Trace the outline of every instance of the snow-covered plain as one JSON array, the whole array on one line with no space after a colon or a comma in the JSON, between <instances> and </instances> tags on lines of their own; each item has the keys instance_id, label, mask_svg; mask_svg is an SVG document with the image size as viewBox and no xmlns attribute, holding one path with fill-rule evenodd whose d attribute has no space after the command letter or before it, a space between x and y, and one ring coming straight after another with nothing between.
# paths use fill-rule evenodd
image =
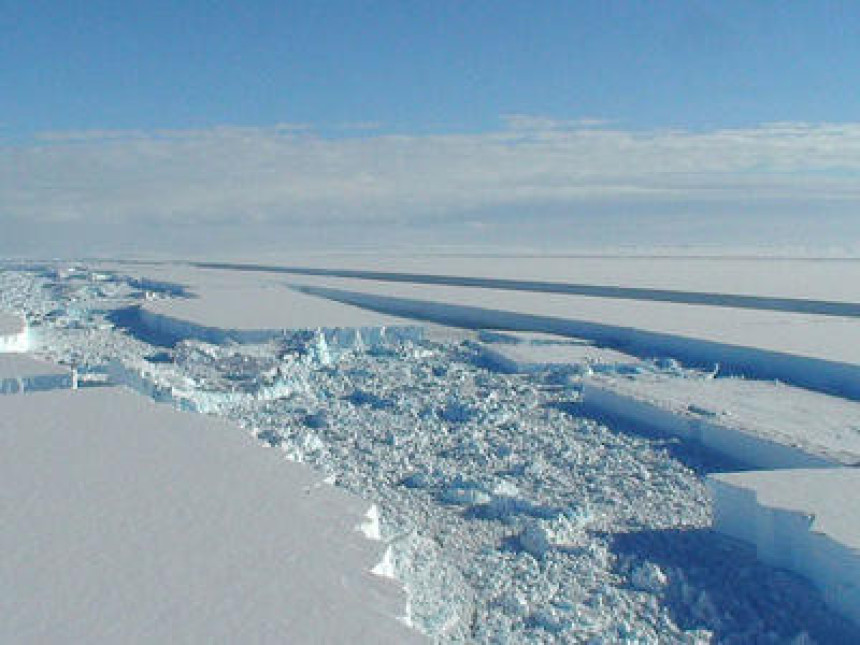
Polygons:
<instances>
[{"instance_id":1,"label":"snow-covered plain","mask_svg":"<svg viewBox=\"0 0 860 645\"><path fill-rule=\"evenodd\" d=\"M28 332L25 321L22 317L5 312L0 311L0 353L26 352L28 347Z\"/></svg>"},{"instance_id":2,"label":"snow-covered plain","mask_svg":"<svg viewBox=\"0 0 860 645\"><path fill-rule=\"evenodd\" d=\"M416 333L418 327L411 322L335 302L322 300L283 288L282 281L264 277L244 275L233 271L202 271L189 267L170 265L157 268L155 274L159 279L153 284L178 285L190 297L168 299L152 298L141 307L142 323L160 334L196 338L216 343L231 340L241 342L258 342L277 336L285 329L347 328L351 330L364 329L367 335L388 328L401 328L400 333ZM148 280L152 285L152 274L141 273L141 280Z\"/></svg>"},{"instance_id":3,"label":"snow-covered plain","mask_svg":"<svg viewBox=\"0 0 860 645\"><path fill-rule=\"evenodd\" d=\"M251 444L250 438L225 421L177 412L112 387L3 397L0 401L0 496L4 519L0 527L0 581L0 641L9 643L112 642L322 642L421 642L417 634L395 619L403 609L402 593L394 583L369 572L382 557L382 548L359 533L369 505L323 482L322 477Z\"/></svg>"},{"instance_id":4,"label":"snow-covered plain","mask_svg":"<svg viewBox=\"0 0 860 645\"><path fill-rule=\"evenodd\" d=\"M73 370L44 361L38 360L20 353L0 353L0 394L5 394L44 390L73 388L76 384L76 380Z\"/></svg>"},{"instance_id":5,"label":"snow-covered plain","mask_svg":"<svg viewBox=\"0 0 860 645\"><path fill-rule=\"evenodd\" d=\"M746 466L764 469L798 467L854 465L860 464L860 403L809 391L779 383L732 378L715 378L707 374L700 378L683 378L641 370L622 379L607 377L599 373L590 376L584 385L583 398L586 406L625 418L630 422L645 425L700 442Z\"/></svg>"},{"instance_id":6,"label":"snow-covered plain","mask_svg":"<svg viewBox=\"0 0 860 645\"><path fill-rule=\"evenodd\" d=\"M368 254L271 257L262 261L258 258L233 258L233 264L260 264L272 267L293 267L332 270L344 269L356 272L372 271L399 274L449 275L482 278L616 286L632 288L676 290L707 293L833 301L857 304L860 299L860 259L800 257L735 256L691 257L680 254L670 255L641 254L637 255L512 255L452 253L448 255L429 254L391 255Z\"/></svg>"},{"instance_id":7,"label":"snow-covered plain","mask_svg":"<svg viewBox=\"0 0 860 645\"><path fill-rule=\"evenodd\" d=\"M387 313L480 328L490 327L526 331L537 331L580 337L642 356L669 355L703 367L719 365L726 371L764 379L778 379L819 390L860 399L860 326L854 318L753 310L738 310L721 307L660 302L645 302L493 289L407 284L370 283L353 279L303 277L299 289L307 293Z\"/></svg>"},{"instance_id":8,"label":"snow-covered plain","mask_svg":"<svg viewBox=\"0 0 860 645\"><path fill-rule=\"evenodd\" d=\"M388 283L404 283L458 287L476 287L490 289L585 296L598 298L706 305L739 309L750 309L854 317L860 317L860 304L845 298L846 293L839 292L835 301L813 297L774 295L766 289L777 288L777 294L788 286L783 284L759 283L751 290L742 288L728 292L707 291L708 285L716 286L713 280L700 283L699 289L683 290L674 285L670 288L662 286L630 286L628 282L601 284L577 282L573 277L567 281L560 281L558 274L553 274L552 279L524 279L518 270L516 277L500 277L486 274L486 267L480 276L469 273L457 275L422 272L384 271L379 270L266 265L233 263L211 263L201 262L194 265L203 268L303 276L317 276L329 278L346 278ZM521 258L513 263L508 263L508 270L512 264L520 270ZM771 269L766 266L758 266L759 272ZM484 262L495 269L495 262ZM798 292L795 284L790 292Z\"/></svg>"},{"instance_id":9,"label":"snow-covered plain","mask_svg":"<svg viewBox=\"0 0 860 645\"><path fill-rule=\"evenodd\" d=\"M181 292L163 286L164 267L152 267L153 281L125 278L121 267L96 267L62 276L44 267L1 274L0 306L27 314L39 354L78 368L83 384L117 378L160 400L237 420L266 443L330 476L339 485L377 503L388 552L380 569L406 584L410 620L417 628L441 641L512 642L854 642L858 628L829 610L810 582L758 563L752 548L712 532L711 501L704 483L707 475L730 466L718 457L676 439L644 434L621 424L603 424L584 414L581 404L582 379L596 373L620 380L638 372L679 379L704 379L714 370L699 371L662 356L648 361L570 338L528 338L438 328L413 336L381 336L372 344L318 330L289 329L273 322L271 309L258 317L259 328L280 332L254 344L214 343L205 338L166 339L116 317L116 312L154 302L169 310ZM530 359L529 354L555 351L565 360Z\"/></svg>"}]
</instances>

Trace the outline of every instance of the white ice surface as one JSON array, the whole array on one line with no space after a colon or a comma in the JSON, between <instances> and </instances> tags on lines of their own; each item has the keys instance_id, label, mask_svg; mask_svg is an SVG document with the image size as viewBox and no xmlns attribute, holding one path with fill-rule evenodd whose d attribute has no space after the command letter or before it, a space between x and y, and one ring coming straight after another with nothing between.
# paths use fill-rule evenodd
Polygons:
<instances>
[{"instance_id":1,"label":"white ice surface","mask_svg":"<svg viewBox=\"0 0 860 645\"><path fill-rule=\"evenodd\" d=\"M750 347L814 358L860 365L860 327L855 319L805 314L735 309L702 305L692 305L658 302L618 300L545 293L533 293L495 289L390 283L354 279L302 276L290 281L297 284L322 286L349 291L421 300L430 302L477 307L501 311L569 319L637 329L737 346Z\"/></svg>"},{"instance_id":2,"label":"white ice surface","mask_svg":"<svg viewBox=\"0 0 860 645\"><path fill-rule=\"evenodd\" d=\"M638 300L626 300L486 288L428 285L345 278L285 275L281 273L196 268L177 264L135 265L131 268L152 279L185 283L202 297L186 300L155 300L144 305L142 320L152 329L183 337L195 337L213 342L262 340L285 328L358 327L381 329L404 322L370 311L443 323L561 333L583 337L643 356L668 355L693 363L721 363L732 372L787 382L860 400L860 329L854 318ZM329 258L327 265L418 272L474 269L476 277L497 269L500 277L561 280L577 278L573 267L584 265L583 276L611 284L665 288L708 288L711 292L801 298L830 298L856 304L856 287L834 293L823 286L858 269L859 263L848 261L639 258L547 258L455 258L452 267L444 257L429 265L426 260L402 258L339 264L337 258ZM279 278L297 279L312 290L283 297L275 295ZM746 291L736 288L746 273L758 287ZM560 275L548 276L548 271L567 267ZM792 272L793 280L784 279L785 272ZM698 282L685 281L695 275Z\"/></svg>"},{"instance_id":3,"label":"white ice surface","mask_svg":"<svg viewBox=\"0 0 860 645\"><path fill-rule=\"evenodd\" d=\"M18 333L22 330L23 321L19 316L9 313L0 311L0 336L6 336Z\"/></svg>"},{"instance_id":4,"label":"white ice surface","mask_svg":"<svg viewBox=\"0 0 860 645\"><path fill-rule=\"evenodd\" d=\"M419 638L395 618L404 612L404 599L396 584L369 572L383 557L383 545L367 540L357 528L364 522L369 505L323 482L322 476L283 460L276 451L263 449L231 424L209 417L180 413L111 387L0 398L0 550L0 641L12 643L92 642L327 642L410 642Z\"/></svg>"},{"instance_id":5,"label":"white ice surface","mask_svg":"<svg viewBox=\"0 0 860 645\"><path fill-rule=\"evenodd\" d=\"M360 308L310 296L284 289L278 281L262 278L258 275L237 273L232 271L210 271L178 266L145 269L140 275L187 285L193 297L174 299L153 299L142 306L143 323L155 330L185 337L192 337L217 342L229 339L241 342L257 342L279 334L282 330L328 329L343 328L375 330L415 325L402 319L367 311Z\"/></svg>"},{"instance_id":6,"label":"white ice surface","mask_svg":"<svg viewBox=\"0 0 860 645\"><path fill-rule=\"evenodd\" d=\"M551 366L568 366L580 364L637 363L637 358L610 349L597 347L587 342L545 334L513 333L506 333L499 336L499 342L486 342L479 345L484 356L491 364L510 371L525 372L545 369Z\"/></svg>"},{"instance_id":7,"label":"white ice surface","mask_svg":"<svg viewBox=\"0 0 860 645\"><path fill-rule=\"evenodd\" d=\"M71 388L74 382L72 372L67 368L56 365L21 354L0 354L0 394L39 390Z\"/></svg>"},{"instance_id":8,"label":"white ice surface","mask_svg":"<svg viewBox=\"0 0 860 645\"><path fill-rule=\"evenodd\" d=\"M337 484L374 499L384 511L382 532L393 546L375 570L408 581L411 618L430 633L482 634L487 639L523 641L553 634L600 635L608 641L703 642L710 637L749 642L778 633L786 643L806 627L815 636L832 633L814 595L765 568L750 569L745 548L731 547L702 528L710 525L710 508L701 478L666 448L667 442L618 432L580 416L576 400L579 375L589 370L580 361L570 373L553 369L526 374L504 374L485 369L469 342L481 334L454 331L451 344L393 344L379 352L347 351L338 363L317 362L313 334L284 338L258 347L188 342L164 351L106 322L103 312L140 303L142 290L151 291L150 303L164 296L154 283L135 285L119 280L95 286L85 274L78 279L11 279L12 306L43 322L40 336L47 356L98 370L113 359L133 366L144 360L170 384L175 377L191 379L195 400L204 401L213 393L246 393L219 411L257 431L259 438L323 469ZM308 381L277 399L257 396L268 389L273 364ZM233 277L223 274L225 284L275 284L252 275ZM653 537L670 549L676 564L665 562L648 544ZM615 552L611 543L627 537L633 538L633 552ZM460 504L477 503L492 513L471 517ZM373 521L356 509L355 521L373 535ZM820 642L857 642L824 637Z\"/></svg>"},{"instance_id":9,"label":"white ice surface","mask_svg":"<svg viewBox=\"0 0 860 645\"><path fill-rule=\"evenodd\" d=\"M715 364L719 363L733 371L761 378L776 378L802 386L860 399L860 325L852 318L734 309L722 307L653 302L641 302L491 289L383 283L344 279L301 277L306 292L384 312L454 325L547 332L584 338L644 356L671 356L687 362Z\"/></svg>"},{"instance_id":10,"label":"white ice surface","mask_svg":"<svg viewBox=\"0 0 860 645\"><path fill-rule=\"evenodd\" d=\"M0 353L15 353L26 352L28 348L28 332L26 321L20 316L5 312L0 311Z\"/></svg>"},{"instance_id":11,"label":"white ice surface","mask_svg":"<svg viewBox=\"0 0 860 645\"><path fill-rule=\"evenodd\" d=\"M14 354L5 354L0 356L0 379L15 377L25 377L46 376L57 377L68 376L70 371L68 368L51 363L28 355Z\"/></svg>"},{"instance_id":12,"label":"white ice surface","mask_svg":"<svg viewBox=\"0 0 860 645\"><path fill-rule=\"evenodd\" d=\"M716 530L754 544L761 559L771 565L790 569L810 579L819 587L826 601L855 622L860 624L860 501L855 493L860 487L860 470L853 468L765 471L710 475L708 482L714 501L714 526Z\"/></svg>"},{"instance_id":13,"label":"white ice surface","mask_svg":"<svg viewBox=\"0 0 860 645\"><path fill-rule=\"evenodd\" d=\"M445 255L327 255L256 258L234 258L232 261L287 266L397 272L560 282L746 295L860 302L860 259L833 259L754 257L660 257L656 255L635 257L615 256L546 256L475 254L460 253Z\"/></svg>"},{"instance_id":14,"label":"white ice surface","mask_svg":"<svg viewBox=\"0 0 860 645\"><path fill-rule=\"evenodd\" d=\"M741 462L762 468L783 468L804 465L860 464L860 403L773 382L728 378L680 378L664 374L643 372L623 377L595 374L584 385L584 403L610 415L623 417L666 432L696 439ZM802 454L810 455L811 460L804 464Z\"/></svg>"}]
</instances>

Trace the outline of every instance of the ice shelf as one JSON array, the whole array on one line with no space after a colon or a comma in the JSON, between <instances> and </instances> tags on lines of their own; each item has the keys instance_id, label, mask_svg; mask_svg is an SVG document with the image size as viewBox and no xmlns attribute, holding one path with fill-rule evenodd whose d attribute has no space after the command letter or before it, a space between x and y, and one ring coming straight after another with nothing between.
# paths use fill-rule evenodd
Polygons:
<instances>
[{"instance_id":1,"label":"ice shelf","mask_svg":"<svg viewBox=\"0 0 860 645\"><path fill-rule=\"evenodd\" d=\"M855 623L860 624L860 502L854 493L860 486L860 470L852 468L812 469L716 474L709 476L708 483L714 502L714 527L718 531L755 545L759 557L768 564L797 572L810 580L821 590L826 602Z\"/></svg>"},{"instance_id":2,"label":"ice shelf","mask_svg":"<svg viewBox=\"0 0 860 645\"><path fill-rule=\"evenodd\" d=\"M214 264L208 269L178 264L142 265L133 268L148 280L184 284L193 298L149 301L142 309L140 319L155 332L217 342L226 340L257 341L285 329L314 329L320 327L388 327L405 325L404 318L477 328L494 328L575 336L642 357L669 356L693 365L720 365L724 371L759 379L777 379L807 388L860 400L860 329L849 313L858 309L856 287L830 278L846 271L856 271L860 265L787 261L744 261L628 258L617 263L606 258L537 260L525 258L472 259L479 264L445 259L446 271L475 277L466 283L413 282L436 264L399 259L403 267L416 268L416 274L397 270L379 259L385 280L376 279L373 271L342 271L316 266L323 275L288 275L280 268ZM528 280L541 284L552 277L552 283L577 280L585 290L596 289L592 297L567 293L542 292ZM655 300L653 292L681 287L704 299L679 302ZM522 276L527 281L502 280L516 283L516 288L494 288L494 281L467 286L495 272L501 277ZM286 282L300 282L300 294L277 294L277 286ZM599 296L602 289L632 291L628 300ZM832 304L830 315L816 315L805 306L825 302ZM805 280L801 283L773 275L771 269L777 266ZM798 309L769 310L766 303L798 304ZM734 298L747 299L733 307Z\"/></svg>"},{"instance_id":3,"label":"ice shelf","mask_svg":"<svg viewBox=\"0 0 860 645\"><path fill-rule=\"evenodd\" d=\"M860 304L843 300L827 300L744 293L624 286L617 284L583 283L575 281L543 280L489 276L440 274L310 267L235 264L227 263L199 263L198 267L242 271L291 274L304 276L345 278L392 283L405 283L454 287L472 287L541 293L555 293L612 299L706 305L739 309L752 309L766 311L778 311L847 317L860 317Z\"/></svg>"},{"instance_id":4,"label":"ice shelf","mask_svg":"<svg viewBox=\"0 0 860 645\"><path fill-rule=\"evenodd\" d=\"M486 312L499 318L529 315L549 320L577 322L583 330L591 323L593 331L613 332L632 346L660 340L663 347L669 347L668 340L673 338L675 351L694 350L688 343L695 342L700 346L709 343L725 348L752 349L820 360L860 364L860 347L854 345L860 338L856 319L849 316L826 316L799 312L746 309L712 305L654 301L646 298L625 300L560 293L550 293L511 289L379 281L331 276L284 276L283 281L305 286L305 292L314 293L361 306L376 305L375 309L397 315L420 313L444 306L452 313L472 314ZM751 358L724 350L725 360ZM552 329L525 329L521 330L554 333Z\"/></svg>"},{"instance_id":5,"label":"ice shelf","mask_svg":"<svg viewBox=\"0 0 860 645\"><path fill-rule=\"evenodd\" d=\"M0 353L19 353L28 351L29 339L28 329L25 319L19 316L4 312L0 312Z\"/></svg>"},{"instance_id":6,"label":"ice shelf","mask_svg":"<svg viewBox=\"0 0 860 645\"><path fill-rule=\"evenodd\" d=\"M480 343L473 345L480 354L481 363L490 368L513 373L537 372L551 368L563 369L578 366L618 364L626 364L639 362L633 357L610 349L597 347L589 342L545 334L533 333L496 333L480 332L478 336Z\"/></svg>"},{"instance_id":7,"label":"ice shelf","mask_svg":"<svg viewBox=\"0 0 860 645\"><path fill-rule=\"evenodd\" d=\"M236 258L232 264L206 262L210 265L242 267L284 274L289 269L316 269L335 275L347 272L373 279L372 273L384 272L394 276L432 276L441 274L479 279L518 281L542 281L565 284L605 285L632 288L732 294L754 297L775 297L814 300L829 300L857 304L860 300L860 264L857 259L829 259L717 255L709 257L677 256L659 254L635 255L617 253L578 255L477 254L457 253L443 255L414 253L407 254L349 254L297 255L292 253L281 257L271 257L261 266L259 257Z\"/></svg>"},{"instance_id":8,"label":"ice shelf","mask_svg":"<svg viewBox=\"0 0 860 645\"><path fill-rule=\"evenodd\" d=\"M27 356L16 354L0 354L0 394L5 394L56 389L68 389L76 386L76 379L72 370Z\"/></svg>"},{"instance_id":9,"label":"ice shelf","mask_svg":"<svg viewBox=\"0 0 860 645\"><path fill-rule=\"evenodd\" d=\"M243 281L228 273L225 279L218 273L188 270L180 276L190 284L191 298L162 299L152 300L140 307L139 322L153 332L174 339L192 338L214 343L231 342L260 342L283 334L285 330L342 329L361 329L368 338L375 333L415 333L416 325L401 319L285 289L280 284L253 283L247 275Z\"/></svg>"},{"instance_id":10,"label":"ice shelf","mask_svg":"<svg viewBox=\"0 0 860 645\"><path fill-rule=\"evenodd\" d=\"M265 449L227 421L175 411L113 387L0 398L0 548L5 556L0 561L0 641L22 643L87 642L414 642L421 638L396 618L405 613L405 599L397 583L370 572L383 558L384 544L366 538L369 504L331 486L308 468L285 461L277 451Z\"/></svg>"},{"instance_id":11,"label":"ice shelf","mask_svg":"<svg viewBox=\"0 0 860 645\"><path fill-rule=\"evenodd\" d=\"M461 287L393 284L330 278L302 277L300 291L383 313L461 327L540 332L580 338L641 357L670 356L688 364L721 366L724 371L761 379L777 379L811 389L860 400L860 328L854 319L793 313L748 310L659 302L635 302L573 296Z\"/></svg>"},{"instance_id":12,"label":"ice shelf","mask_svg":"<svg viewBox=\"0 0 860 645\"><path fill-rule=\"evenodd\" d=\"M710 378L688 379L650 373L641 373L623 378L609 378L596 375L583 382L583 404L593 413L695 441L746 466L768 469L854 465L860 462L860 403L788 386L780 383L728 378Z\"/></svg>"}]
</instances>

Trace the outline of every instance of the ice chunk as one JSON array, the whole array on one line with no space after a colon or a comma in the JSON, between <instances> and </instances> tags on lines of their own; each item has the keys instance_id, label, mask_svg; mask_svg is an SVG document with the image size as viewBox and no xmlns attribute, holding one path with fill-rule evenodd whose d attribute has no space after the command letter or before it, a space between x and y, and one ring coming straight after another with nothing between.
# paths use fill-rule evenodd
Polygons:
<instances>
[{"instance_id":1,"label":"ice chunk","mask_svg":"<svg viewBox=\"0 0 860 645\"><path fill-rule=\"evenodd\" d=\"M375 504L370 506L370 507L365 515L364 521L360 524L358 528L368 539L378 541L382 539L381 533L380 516L378 507Z\"/></svg>"},{"instance_id":2,"label":"ice chunk","mask_svg":"<svg viewBox=\"0 0 860 645\"><path fill-rule=\"evenodd\" d=\"M650 562L645 562L635 567L631 575L631 581L634 587L641 590L659 594L666 585L668 580L666 575L657 564Z\"/></svg>"},{"instance_id":3,"label":"ice chunk","mask_svg":"<svg viewBox=\"0 0 860 645\"><path fill-rule=\"evenodd\" d=\"M538 522L529 522L520 533L518 537L518 543L522 549L537 558L542 558L551 547L551 544L545 528Z\"/></svg>"}]
</instances>

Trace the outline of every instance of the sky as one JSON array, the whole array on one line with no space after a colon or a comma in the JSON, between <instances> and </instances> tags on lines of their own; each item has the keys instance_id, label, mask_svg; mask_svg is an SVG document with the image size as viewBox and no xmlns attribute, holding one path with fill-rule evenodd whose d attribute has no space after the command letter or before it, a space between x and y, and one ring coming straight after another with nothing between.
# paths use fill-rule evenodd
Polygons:
<instances>
[{"instance_id":1,"label":"sky","mask_svg":"<svg viewBox=\"0 0 860 645\"><path fill-rule=\"evenodd\" d=\"M860 6L853 2L805 1L461 1L173 2L0 1L0 219L0 254L182 252L194 247L212 255L310 247L500 247L542 249L651 245L860 247Z\"/></svg>"}]
</instances>

